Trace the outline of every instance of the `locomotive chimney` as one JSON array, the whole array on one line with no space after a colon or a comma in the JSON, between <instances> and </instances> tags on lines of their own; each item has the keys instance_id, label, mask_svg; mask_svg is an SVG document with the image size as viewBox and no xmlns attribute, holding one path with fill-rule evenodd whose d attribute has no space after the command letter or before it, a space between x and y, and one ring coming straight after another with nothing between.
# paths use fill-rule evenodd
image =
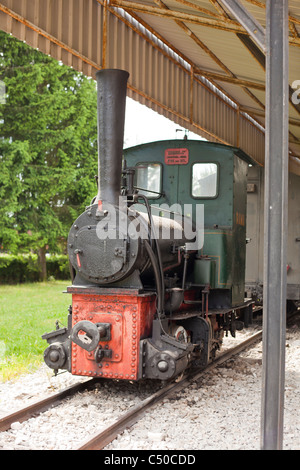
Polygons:
<instances>
[{"instance_id":1,"label":"locomotive chimney","mask_svg":"<svg viewBox=\"0 0 300 470\"><path fill-rule=\"evenodd\" d=\"M105 69L96 73L97 85L97 101L98 123L98 193L96 198L96 202L100 200L107 203L118 205L120 192L121 180L124 129L126 96L129 73L126 71L115 69Z\"/></svg>"}]
</instances>

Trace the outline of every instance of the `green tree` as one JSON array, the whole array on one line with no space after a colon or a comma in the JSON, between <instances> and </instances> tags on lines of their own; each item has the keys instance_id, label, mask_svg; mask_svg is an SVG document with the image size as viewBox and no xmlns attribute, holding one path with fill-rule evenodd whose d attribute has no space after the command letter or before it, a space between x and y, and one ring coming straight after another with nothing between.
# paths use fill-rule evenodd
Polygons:
<instances>
[{"instance_id":1,"label":"green tree","mask_svg":"<svg viewBox=\"0 0 300 470\"><path fill-rule=\"evenodd\" d=\"M17 252L34 250L39 254L41 279L46 279L45 254L47 249L51 252L59 252L64 250L67 236L70 226L74 220L84 209L96 192L94 176L97 172L97 111L96 86L94 81L8 35L0 30L0 79L5 83L6 91L5 103L0 105L0 243L4 249Z\"/></svg>"}]
</instances>

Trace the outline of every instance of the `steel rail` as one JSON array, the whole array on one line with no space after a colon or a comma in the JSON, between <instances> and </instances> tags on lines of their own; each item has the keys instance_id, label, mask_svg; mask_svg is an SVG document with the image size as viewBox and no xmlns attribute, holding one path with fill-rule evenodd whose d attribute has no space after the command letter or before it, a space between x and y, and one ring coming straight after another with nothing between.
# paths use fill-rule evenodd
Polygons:
<instances>
[{"instance_id":1,"label":"steel rail","mask_svg":"<svg viewBox=\"0 0 300 470\"><path fill-rule=\"evenodd\" d=\"M211 370L225 362L262 338L262 332L261 330L238 345L226 351L219 356L207 366L203 369L191 372L179 382L169 384L163 388L147 398L124 414L111 425L85 442L81 444L77 450L101 450L127 428L131 427L134 424L141 418L147 410L164 399L167 396L178 392L190 385L193 381L197 380Z\"/></svg>"},{"instance_id":2,"label":"steel rail","mask_svg":"<svg viewBox=\"0 0 300 470\"><path fill-rule=\"evenodd\" d=\"M51 407L56 406L60 404L62 400L73 395L78 392L90 387L100 380L93 378L68 387L50 396L34 402L34 403L11 414L0 418L0 432L8 430L13 422L22 422L27 420L32 417L45 411Z\"/></svg>"}]
</instances>

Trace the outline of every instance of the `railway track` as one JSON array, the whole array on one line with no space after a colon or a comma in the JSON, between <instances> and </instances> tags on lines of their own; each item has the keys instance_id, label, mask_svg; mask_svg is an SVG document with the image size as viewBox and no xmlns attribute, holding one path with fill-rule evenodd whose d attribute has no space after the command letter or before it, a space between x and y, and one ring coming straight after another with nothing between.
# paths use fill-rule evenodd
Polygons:
<instances>
[{"instance_id":1,"label":"railway track","mask_svg":"<svg viewBox=\"0 0 300 470\"><path fill-rule=\"evenodd\" d=\"M90 379L84 382L70 386L57 393L43 399L37 401L30 405L0 419L0 432L7 431L10 427L12 423L17 421L21 423L47 410L60 404L65 399L79 392L91 387L96 383L97 379Z\"/></svg>"},{"instance_id":2,"label":"railway track","mask_svg":"<svg viewBox=\"0 0 300 470\"><path fill-rule=\"evenodd\" d=\"M168 396L178 392L189 386L193 381L197 380L211 370L222 364L245 349L258 341L262 339L262 331L259 331L235 347L230 349L223 353L201 371L197 370L188 373L181 381L169 384L144 400L141 403L134 407L122 416L113 424L101 432L95 435L80 446L77 450L101 450L126 429L130 427L143 417L143 414L149 409L157 404Z\"/></svg>"},{"instance_id":3,"label":"railway track","mask_svg":"<svg viewBox=\"0 0 300 470\"><path fill-rule=\"evenodd\" d=\"M170 383L135 406L125 413L114 423L101 432L89 438L79 446L77 450L98 450L102 449L118 436L118 435L141 419L146 411L160 402L166 397L178 392L189 386L192 382L198 379L206 373L211 370L222 364L248 347L260 340L262 336L262 332L260 331L238 345L225 351L212 362L204 369L191 371L178 382ZM51 396L35 402L27 407L11 414L0 419L0 432L9 430L12 423L17 421L22 422L62 403L62 401L71 396L86 389L91 389L95 384L104 379L90 379L80 383L69 387Z\"/></svg>"}]
</instances>

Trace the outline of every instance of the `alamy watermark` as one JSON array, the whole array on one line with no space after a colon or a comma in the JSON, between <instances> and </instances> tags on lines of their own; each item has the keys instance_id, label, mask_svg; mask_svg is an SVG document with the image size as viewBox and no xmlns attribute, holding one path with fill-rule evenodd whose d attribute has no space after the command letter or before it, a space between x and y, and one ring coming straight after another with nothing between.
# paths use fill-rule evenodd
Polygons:
<instances>
[{"instance_id":1,"label":"alamy watermark","mask_svg":"<svg viewBox=\"0 0 300 470\"><path fill-rule=\"evenodd\" d=\"M297 104L296 105L300 104L300 80L296 80L291 84L292 88L296 90L292 95L292 100L293 104Z\"/></svg>"},{"instance_id":2,"label":"alamy watermark","mask_svg":"<svg viewBox=\"0 0 300 470\"><path fill-rule=\"evenodd\" d=\"M98 238L102 240L111 239L124 239L129 238L134 240L141 239L180 240L184 240L185 244L187 250L198 250L203 247L204 237L204 204L185 204L182 206L178 204L169 205L163 204L151 206L151 215L150 220L147 212L142 212L133 207L127 210L127 202L126 198L120 197L118 207L98 200L98 206L96 214L100 219L96 227L96 233Z\"/></svg>"}]
</instances>

